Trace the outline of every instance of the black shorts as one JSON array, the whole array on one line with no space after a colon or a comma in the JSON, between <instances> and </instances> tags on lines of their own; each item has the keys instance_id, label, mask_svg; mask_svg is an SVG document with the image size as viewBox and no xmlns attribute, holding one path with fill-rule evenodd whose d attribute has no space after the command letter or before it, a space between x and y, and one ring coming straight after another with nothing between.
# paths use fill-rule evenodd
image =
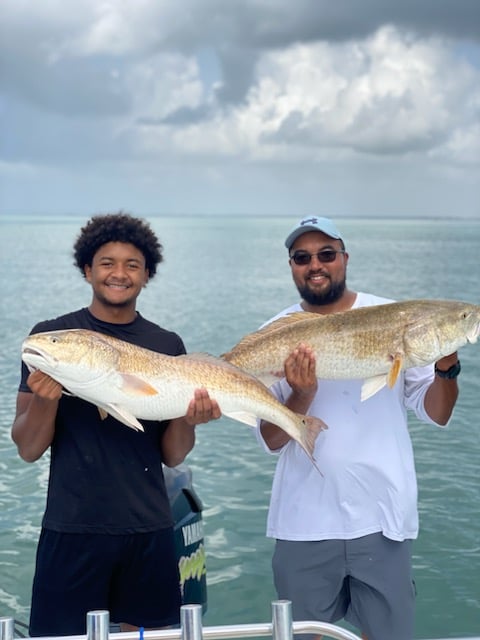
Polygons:
<instances>
[{"instance_id":1,"label":"black shorts","mask_svg":"<svg viewBox=\"0 0 480 640\"><path fill-rule=\"evenodd\" d=\"M86 633L86 613L95 610L109 610L111 622L121 622L145 628L157 628L179 624L181 600L178 569L175 550L173 528L147 533L120 535L59 533L42 528L37 551L37 560L32 592L32 601L29 634L35 636L77 635Z\"/></svg>"}]
</instances>

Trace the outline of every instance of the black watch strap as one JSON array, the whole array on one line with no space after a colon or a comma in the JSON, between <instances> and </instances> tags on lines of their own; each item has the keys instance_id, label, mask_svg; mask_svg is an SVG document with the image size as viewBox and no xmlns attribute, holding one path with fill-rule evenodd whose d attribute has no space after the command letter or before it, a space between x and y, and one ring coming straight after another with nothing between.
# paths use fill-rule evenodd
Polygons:
<instances>
[{"instance_id":1,"label":"black watch strap","mask_svg":"<svg viewBox=\"0 0 480 640\"><path fill-rule=\"evenodd\" d=\"M461 365L459 360L449 368L449 369L445 371L439 369L435 363L435 374L440 377L446 379L455 379L459 374L461 370Z\"/></svg>"}]
</instances>

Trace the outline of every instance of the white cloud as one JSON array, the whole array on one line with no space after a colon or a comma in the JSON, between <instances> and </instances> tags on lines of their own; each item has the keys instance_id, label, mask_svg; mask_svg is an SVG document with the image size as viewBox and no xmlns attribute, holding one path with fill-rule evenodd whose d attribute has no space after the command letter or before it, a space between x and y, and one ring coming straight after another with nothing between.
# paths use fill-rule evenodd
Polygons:
<instances>
[{"instance_id":1,"label":"white cloud","mask_svg":"<svg viewBox=\"0 0 480 640\"><path fill-rule=\"evenodd\" d=\"M79 4L83 4L82 13L90 17L74 40L70 42L69 50L72 55L95 55L100 54L124 56L129 54L142 55L162 45L174 25L183 19L182 13L170 0L123 0L119 1L105 0L80 0Z\"/></svg>"},{"instance_id":2,"label":"white cloud","mask_svg":"<svg viewBox=\"0 0 480 640\"><path fill-rule=\"evenodd\" d=\"M441 157L446 149L455 148L453 161L462 163L474 160L473 143L465 144L466 139L476 139L480 88L480 71L453 57L446 42L440 39L420 40L390 27L384 27L367 39L354 43L316 43L296 45L281 51L268 52L259 58L254 83L242 104L226 109L219 108L208 121L193 123L180 129L163 124L158 131L148 127L139 132L151 151L156 144L159 154L164 147L182 153L214 154L274 160L294 156L312 160L335 151L350 150L355 153L402 155L432 152ZM160 123L170 110L199 107L203 96L196 66L179 58L175 73L166 75L152 73L135 84L139 97L136 101L137 107ZM178 91L172 88L178 78Z\"/></svg>"},{"instance_id":3,"label":"white cloud","mask_svg":"<svg viewBox=\"0 0 480 640\"><path fill-rule=\"evenodd\" d=\"M265 87L259 98L263 103L267 130L275 130L276 141L307 146L333 148L349 148L354 151L381 154L414 153L443 146L457 126L471 126L473 114L465 98L479 94L480 72L467 68L464 62L452 58L443 42L436 40L420 42L387 26L365 41L352 44L323 44L301 45L277 55L270 54L263 80Z\"/></svg>"}]
</instances>

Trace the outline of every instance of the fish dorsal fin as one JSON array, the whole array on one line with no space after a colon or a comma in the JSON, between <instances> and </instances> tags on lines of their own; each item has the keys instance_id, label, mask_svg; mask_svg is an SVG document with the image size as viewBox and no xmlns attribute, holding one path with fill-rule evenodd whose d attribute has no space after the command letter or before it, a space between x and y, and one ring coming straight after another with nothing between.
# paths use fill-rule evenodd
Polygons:
<instances>
[{"instance_id":1,"label":"fish dorsal fin","mask_svg":"<svg viewBox=\"0 0 480 640\"><path fill-rule=\"evenodd\" d=\"M232 371L234 370L238 371L240 370L243 375L259 380L265 387L270 387L284 377L285 375L283 370L276 372L267 372L260 375L253 375L247 371L240 368L236 365L228 361L228 357L226 360L221 359L228 356L228 353L218 357L208 353L202 352L194 352L176 357L180 358L189 359L198 362L212 363L216 366ZM250 424L247 420L238 420L245 423Z\"/></svg>"},{"instance_id":2,"label":"fish dorsal fin","mask_svg":"<svg viewBox=\"0 0 480 640\"><path fill-rule=\"evenodd\" d=\"M158 391L147 382L137 375L133 374L121 373L122 387L122 391L131 395L146 396L157 395Z\"/></svg>"},{"instance_id":3,"label":"fish dorsal fin","mask_svg":"<svg viewBox=\"0 0 480 640\"><path fill-rule=\"evenodd\" d=\"M222 359L224 357L228 359L229 354L238 348L243 348L256 343L259 338L268 336L284 327L296 325L296 324L314 319L320 319L327 316L311 312L297 311L283 316L252 333L250 333L245 336L228 352L221 355Z\"/></svg>"},{"instance_id":4,"label":"fish dorsal fin","mask_svg":"<svg viewBox=\"0 0 480 640\"><path fill-rule=\"evenodd\" d=\"M224 369L232 371L238 371L238 367L232 363L229 362L211 354L203 352L191 352L193 353L183 354L176 358L181 358L185 360L191 360L197 362L203 362L207 364L211 364ZM242 373L247 376L251 375L247 372L242 370Z\"/></svg>"},{"instance_id":5,"label":"fish dorsal fin","mask_svg":"<svg viewBox=\"0 0 480 640\"><path fill-rule=\"evenodd\" d=\"M374 395L384 387L387 383L387 376L384 374L382 374L377 376L371 377L365 380L362 386L361 391L361 400L362 402L366 400Z\"/></svg>"},{"instance_id":6,"label":"fish dorsal fin","mask_svg":"<svg viewBox=\"0 0 480 640\"><path fill-rule=\"evenodd\" d=\"M326 317L326 315L304 311L296 311L281 317L269 323L257 331L257 333L262 332L269 333L285 326L290 326L302 322L308 322L313 319L318 320Z\"/></svg>"},{"instance_id":7,"label":"fish dorsal fin","mask_svg":"<svg viewBox=\"0 0 480 640\"><path fill-rule=\"evenodd\" d=\"M316 313L301 311L297 311L281 317L269 323L252 334L247 335L244 339L248 339L251 335L266 335L288 326L292 326L304 322L308 323L312 320L319 320L323 319L327 316Z\"/></svg>"},{"instance_id":8,"label":"fish dorsal fin","mask_svg":"<svg viewBox=\"0 0 480 640\"><path fill-rule=\"evenodd\" d=\"M219 360L219 358L209 353L205 352L191 352L193 353L183 354L176 357L178 358L185 359L189 359L201 362L202 361L215 363L220 364L224 361Z\"/></svg>"},{"instance_id":9,"label":"fish dorsal fin","mask_svg":"<svg viewBox=\"0 0 480 640\"><path fill-rule=\"evenodd\" d=\"M390 388L393 388L403 367L404 359L400 353L396 353L393 358L391 367L387 375L387 383Z\"/></svg>"}]
</instances>

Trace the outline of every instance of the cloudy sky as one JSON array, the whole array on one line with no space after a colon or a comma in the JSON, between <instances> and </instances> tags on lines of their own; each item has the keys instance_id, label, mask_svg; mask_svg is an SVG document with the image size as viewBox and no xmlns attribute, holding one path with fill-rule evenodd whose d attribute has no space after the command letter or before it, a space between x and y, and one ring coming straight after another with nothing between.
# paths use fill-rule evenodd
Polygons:
<instances>
[{"instance_id":1,"label":"cloudy sky","mask_svg":"<svg viewBox=\"0 0 480 640\"><path fill-rule=\"evenodd\" d=\"M480 218L480 0L2 0L0 12L0 210L1 214L89 214L125 209L139 215L170 214L262 214L299 215L315 213L337 216L446 216Z\"/></svg>"}]
</instances>

